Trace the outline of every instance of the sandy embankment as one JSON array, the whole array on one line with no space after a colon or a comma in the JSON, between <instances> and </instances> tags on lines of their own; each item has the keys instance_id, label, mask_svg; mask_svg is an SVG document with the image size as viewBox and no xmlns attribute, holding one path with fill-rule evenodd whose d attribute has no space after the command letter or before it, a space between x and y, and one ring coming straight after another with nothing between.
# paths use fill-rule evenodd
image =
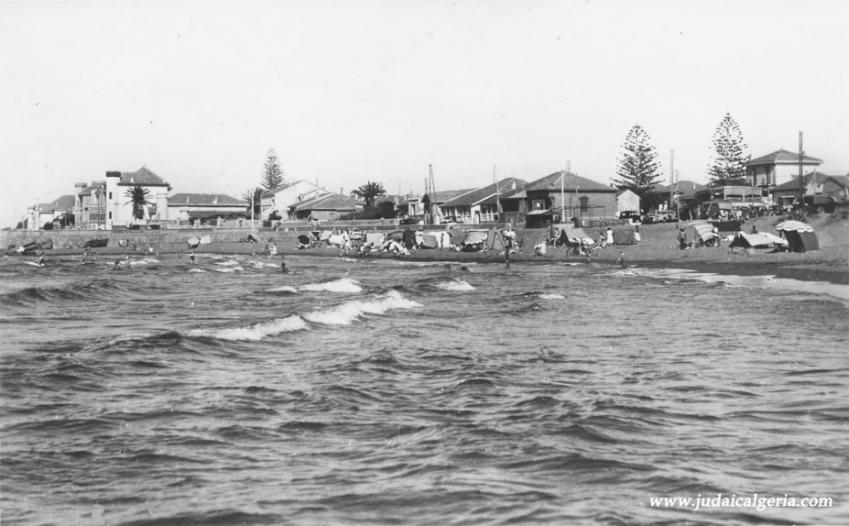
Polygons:
<instances>
[{"instance_id":1,"label":"sandy embankment","mask_svg":"<svg viewBox=\"0 0 849 526\"><path fill-rule=\"evenodd\" d=\"M849 284L849 220L830 215L822 218L814 218L808 221L816 230L820 244L820 251L801 253L772 253L764 250L732 251L725 242L719 247L705 247L682 250L677 248L677 232L675 223L642 225L640 229L642 240L639 244L617 246L594 250L590 258L569 256L563 247L550 247L546 256L533 256L533 245L528 243L517 253L510 255L510 261L516 263L547 263L557 261L616 263L621 256L627 264L659 268L677 268L731 275L774 275L779 277L812 281L826 281L838 284ZM276 242L281 254L317 257L339 257L339 249L327 247L298 250L293 245L291 233L287 236L273 232L260 232L260 243L232 242L215 242L198 248L197 253L247 254L262 255L266 242ZM503 252L491 251L470 253L435 249L415 250L404 259L422 261L447 261L503 263ZM782 219L777 217L763 217L745 224L745 230L750 230L753 223L760 232L776 232L774 226ZM169 243L155 247L157 252L167 254L189 254L185 243ZM99 256L135 254L126 248L109 247L96 250ZM52 250L49 257L64 257L79 254L81 250L71 249ZM351 255L349 257L376 258L397 258L390 254ZM585 228L587 234L597 238L602 228ZM518 231L520 239L524 233L529 239L534 236L529 232ZM142 255L145 247L139 247L138 255Z\"/></svg>"}]
</instances>

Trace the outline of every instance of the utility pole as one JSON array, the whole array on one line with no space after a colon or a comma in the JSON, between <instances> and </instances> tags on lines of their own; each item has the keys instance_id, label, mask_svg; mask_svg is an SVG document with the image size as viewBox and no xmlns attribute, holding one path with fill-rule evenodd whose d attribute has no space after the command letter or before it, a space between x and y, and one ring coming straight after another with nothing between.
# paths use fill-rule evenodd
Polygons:
<instances>
[{"instance_id":1,"label":"utility pole","mask_svg":"<svg viewBox=\"0 0 849 526\"><path fill-rule=\"evenodd\" d=\"M803 158L804 156L803 143L803 132L799 130L798 135L799 139L798 152L798 169L799 185L798 202L800 207L803 206L804 194Z\"/></svg>"},{"instance_id":2,"label":"utility pole","mask_svg":"<svg viewBox=\"0 0 849 526\"><path fill-rule=\"evenodd\" d=\"M673 200L673 196L675 180L674 159L674 149L670 149L670 193L669 202L667 208L667 214L668 212Z\"/></svg>"},{"instance_id":3,"label":"utility pole","mask_svg":"<svg viewBox=\"0 0 849 526\"><path fill-rule=\"evenodd\" d=\"M500 190L497 179L496 172L496 166L494 163L493 168L493 181L495 185L496 195L496 211L498 218L501 223L504 223L503 212L501 204L500 195Z\"/></svg>"},{"instance_id":4,"label":"utility pole","mask_svg":"<svg viewBox=\"0 0 849 526\"><path fill-rule=\"evenodd\" d=\"M679 186L680 176L679 172L676 168L675 175L675 193L677 197L676 200L676 223L680 221L680 190Z\"/></svg>"}]
</instances>

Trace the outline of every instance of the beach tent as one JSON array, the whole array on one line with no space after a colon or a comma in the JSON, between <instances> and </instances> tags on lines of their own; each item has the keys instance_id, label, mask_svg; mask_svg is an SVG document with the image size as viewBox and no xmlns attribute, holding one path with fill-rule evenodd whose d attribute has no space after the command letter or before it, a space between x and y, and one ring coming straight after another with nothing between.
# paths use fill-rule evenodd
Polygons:
<instances>
[{"instance_id":1,"label":"beach tent","mask_svg":"<svg viewBox=\"0 0 849 526\"><path fill-rule=\"evenodd\" d=\"M588 240L592 241L591 237L587 235L585 231L581 228L577 228L568 226L560 226L556 239L556 244L561 245L565 244L570 245L580 245Z\"/></svg>"},{"instance_id":2,"label":"beach tent","mask_svg":"<svg viewBox=\"0 0 849 526\"><path fill-rule=\"evenodd\" d=\"M187 244L189 248L194 249L198 247L200 243L200 239L196 237L191 237L187 239ZM119 239L119 243L120 245L120 241Z\"/></svg>"},{"instance_id":3,"label":"beach tent","mask_svg":"<svg viewBox=\"0 0 849 526\"><path fill-rule=\"evenodd\" d=\"M402 242L404 238L404 234L403 231L397 230L399 231L394 231L390 233L385 236L385 240L392 240L398 242Z\"/></svg>"},{"instance_id":4,"label":"beach tent","mask_svg":"<svg viewBox=\"0 0 849 526\"><path fill-rule=\"evenodd\" d=\"M484 246L484 250L488 250L503 251L505 248L505 241L500 231L493 229L487 233L487 237Z\"/></svg>"},{"instance_id":5,"label":"beach tent","mask_svg":"<svg viewBox=\"0 0 849 526\"><path fill-rule=\"evenodd\" d=\"M370 232L365 234L365 245L372 244L375 246L381 246L384 240L384 234L379 232Z\"/></svg>"},{"instance_id":6,"label":"beach tent","mask_svg":"<svg viewBox=\"0 0 849 526\"><path fill-rule=\"evenodd\" d=\"M629 228L619 228L617 229L613 229L613 239L615 245L629 245L635 243L635 239L634 230Z\"/></svg>"},{"instance_id":7,"label":"beach tent","mask_svg":"<svg viewBox=\"0 0 849 526\"><path fill-rule=\"evenodd\" d=\"M713 232L714 225L706 221L700 221L699 220L684 224L689 238L695 241L699 241L703 244L707 244L718 238L719 236Z\"/></svg>"},{"instance_id":8,"label":"beach tent","mask_svg":"<svg viewBox=\"0 0 849 526\"><path fill-rule=\"evenodd\" d=\"M103 239L91 239L86 241L84 245L85 248L99 248L106 247L108 243L109 239L104 237Z\"/></svg>"},{"instance_id":9,"label":"beach tent","mask_svg":"<svg viewBox=\"0 0 849 526\"><path fill-rule=\"evenodd\" d=\"M449 231L450 243L458 247L462 245L465 239L466 233L460 230L453 229Z\"/></svg>"},{"instance_id":10,"label":"beach tent","mask_svg":"<svg viewBox=\"0 0 849 526\"><path fill-rule=\"evenodd\" d=\"M805 223L793 220L780 222L776 227L778 231L783 232L787 240L789 250L793 252L798 252L815 251L819 249L818 239L813 228Z\"/></svg>"},{"instance_id":11,"label":"beach tent","mask_svg":"<svg viewBox=\"0 0 849 526\"><path fill-rule=\"evenodd\" d=\"M488 237L488 230L467 230L463 242L463 251L477 251L482 249Z\"/></svg>"},{"instance_id":12,"label":"beach tent","mask_svg":"<svg viewBox=\"0 0 849 526\"><path fill-rule=\"evenodd\" d=\"M439 240L436 234L430 233L423 234L421 246L423 248L439 248Z\"/></svg>"},{"instance_id":13,"label":"beach tent","mask_svg":"<svg viewBox=\"0 0 849 526\"><path fill-rule=\"evenodd\" d=\"M209 244L213 241L210 235L204 235L199 238L199 244L203 245L205 244Z\"/></svg>"},{"instance_id":14,"label":"beach tent","mask_svg":"<svg viewBox=\"0 0 849 526\"><path fill-rule=\"evenodd\" d=\"M730 245L732 247L738 246L748 248L773 248L776 246L781 246L786 247L788 244L787 240L769 233L764 232L751 234L752 233L738 232L734 239Z\"/></svg>"},{"instance_id":15,"label":"beach tent","mask_svg":"<svg viewBox=\"0 0 849 526\"><path fill-rule=\"evenodd\" d=\"M408 250L416 246L417 246L416 239L416 235L413 230L408 228L409 229L404 230L402 234L403 244Z\"/></svg>"},{"instance_id":16,"label":"beach tent","mask_svg":"<svg viewBox=\"0 0 849 526\"><path fill-rule=\"evenodd\" d=\"M304 249L310 247L312 243L310 236L302 234L297 236L297 249Z\"/></svg>"}]
</instances>

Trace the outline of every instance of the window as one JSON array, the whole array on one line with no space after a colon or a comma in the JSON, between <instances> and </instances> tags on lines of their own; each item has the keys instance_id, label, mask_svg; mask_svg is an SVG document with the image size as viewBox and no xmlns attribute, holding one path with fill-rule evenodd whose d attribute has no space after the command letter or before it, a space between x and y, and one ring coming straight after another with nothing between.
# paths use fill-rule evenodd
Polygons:
<instances>
[{"instance_id":1,"label":"window","mask_svg":"<svg viewBox=\"0 0 849 526\"><path fill-rule=\"evenodd\" d=\"M109 192L108 195L108 197L111 201L112 197L112 192Z\"/></svg>"},{"instance_id":2,"label":"window","mask_svg":"<svg viewBox=\"0 0 849 526\"><path fill-rule=\"evenodd\" d=\"M108 214L110 221L112 218L112 213L110 210Z\"/></svg>"},{"instance_id":3,"label":"window","mask_svg":"<svg viewBox=\"0 0 849 526\"><path fill-rule=\"evenodd\" d=\"M582 196L579 198L580 208L581 212L586 212L588 209L588 201L589 201L587 196Z\"/></svg>"}]
</instances>

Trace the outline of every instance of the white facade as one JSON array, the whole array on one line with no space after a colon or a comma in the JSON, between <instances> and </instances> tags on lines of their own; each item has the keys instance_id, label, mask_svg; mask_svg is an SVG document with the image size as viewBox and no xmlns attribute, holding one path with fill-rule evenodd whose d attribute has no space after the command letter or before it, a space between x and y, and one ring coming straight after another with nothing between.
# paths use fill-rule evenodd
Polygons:
<instances>
[{"instance_id":1,"label":"white facade","mask_svg":"<svg viewBox=\"0 0 849 526\"><path fill-rule=\"evenodd\" d=\"M267 220L272 213L276 211L280 217L284 219L288 218L288 212L290 207L304 201L329 193L324 189L312 183L303 180L299 180L277 188L274 192L265 192L262 197L261 204L261 219Z\"/></svg>"},{"instance_id":2,"label":"white facade","mask_svg":"<svg viewBox=\"0 0 849 526\"><path fill-rule=\"evenodd\" d=\"M116 226L128 226L137 221L133 216L133 206L127 192L136 185L148 190L148 200L151 204L145 207L145 220L168 220L168 194L170 190L170 185L144 167L136 172L118 172L114 171L106 172L106 228L110 229ZM155 206L156 213L150 215L151 205Z\"/></svg>"},{"instance_id":3,"label":"white facade","mask_svg":"<svg viewBox=\"0 0 849 526\"><path fill-rule=\"evenodd\" d=\"M624 212L640 212L640 198L638 194L629 189L625 189L618 194L616 199L617 209L616 215L618 216Z\"/></svg>"}]
</instances>

